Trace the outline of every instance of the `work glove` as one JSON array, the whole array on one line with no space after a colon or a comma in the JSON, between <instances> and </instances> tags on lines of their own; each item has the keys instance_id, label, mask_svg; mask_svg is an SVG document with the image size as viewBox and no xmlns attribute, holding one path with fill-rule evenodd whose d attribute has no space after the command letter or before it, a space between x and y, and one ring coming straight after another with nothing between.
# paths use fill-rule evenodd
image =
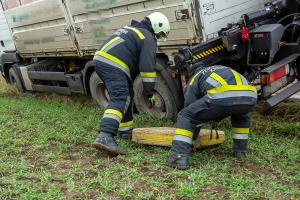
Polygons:
<instances>
[{"instance_id":1,"label":"work glove","mask_svg":"<svg viewBox=\"0 0 300 200\"><path fill-rule=\"evenodd\" d=\"M153 108L155 106L156 100L156 96L152 95L151 97L148 97L149 104L149 108Z\"/></svg>"}]
</instances>

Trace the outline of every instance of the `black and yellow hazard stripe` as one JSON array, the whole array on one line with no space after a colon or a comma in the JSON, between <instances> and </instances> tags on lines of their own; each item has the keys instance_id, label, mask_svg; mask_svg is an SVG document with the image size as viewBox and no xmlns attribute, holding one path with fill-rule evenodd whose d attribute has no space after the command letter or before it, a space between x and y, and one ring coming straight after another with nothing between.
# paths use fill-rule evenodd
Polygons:
<instances>
[{"instance_id":1,"label":"black and yellow hazard stripe","mask_svg":"<svg viewBox=\"0 0 300 200\"><path fill-rule=\"evenodd\" d=\"M198 61L196 60L202 59L206 57L210 56L221 51L225 49L226 48L222 45L217 45L219 46L216 46L212 48L206 50L198 53L193 56L193 61Z\"/></svg>"}]
</instances>

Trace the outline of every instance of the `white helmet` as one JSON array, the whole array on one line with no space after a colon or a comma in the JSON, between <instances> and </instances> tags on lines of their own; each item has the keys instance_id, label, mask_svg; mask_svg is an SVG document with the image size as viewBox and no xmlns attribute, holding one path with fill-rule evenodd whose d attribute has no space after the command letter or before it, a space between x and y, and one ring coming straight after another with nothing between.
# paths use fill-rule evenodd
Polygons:
<instances>
[{"instance_id":1,"label":"white helmet","mask_svg":"<svg viewBox=\"0 0 300 200\"><path fill-rule=\"evenodd\" d=\"M147 16L147 17L150 21L152 25L152 29L153 29L155 34L158 39L164 38L168 38L167 37L170 31L170 24L168 18L163 14L159 12L155 12Z\"/></svg>"}]
</instances>

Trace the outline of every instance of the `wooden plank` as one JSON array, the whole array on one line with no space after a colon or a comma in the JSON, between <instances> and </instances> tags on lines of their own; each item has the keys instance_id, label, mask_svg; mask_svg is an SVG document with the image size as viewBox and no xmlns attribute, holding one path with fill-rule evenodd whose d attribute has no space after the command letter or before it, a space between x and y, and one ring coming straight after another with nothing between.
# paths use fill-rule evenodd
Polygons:
<instances>
[{"instance_id":1,"label":"wooden plank","mask_svg":"<svg viewBox=\"0 0 300 200\"><path fill-rule=\"evenodd\" d=\"M170 147L172 143L173 135L174 137L175 128L163 127L154 127L152 128L137 128L133 130L133 132L132 141L137 143L144 144L161 146L165 146ZM199 149L215 145L218 145L224 143L225 139L225 133L222 131L218 131L219 137L217 140L217 135L215 130L213 130L213 136L211 139L211 130L201 129L200 133L198 137L194 142L194 146Z\"/></svg>"}]
</instances>

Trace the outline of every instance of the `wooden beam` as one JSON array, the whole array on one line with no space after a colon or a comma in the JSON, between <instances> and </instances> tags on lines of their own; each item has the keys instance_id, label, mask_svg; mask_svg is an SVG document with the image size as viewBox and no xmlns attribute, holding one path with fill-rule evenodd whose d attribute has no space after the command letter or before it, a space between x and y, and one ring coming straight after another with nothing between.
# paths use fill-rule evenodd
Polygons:
<instances>
[{"instance_id":1,"label":"wooden beam","mask_svg":"<svg viewBox=\"0 0 300 200\"><path fill-rule=\"evenodd\" d=\"M137 128L133 130L133 132L132 141L137 143L144 144L161 146L165 146L169 147L173 144L172 143L173 136L175 132L175 128L163 127L155 127L151 128ZM200 133L198 137L194 142L194 146L197 148L203 148L224 143L225 139L225 133L222 131L218 131L219 137L217 140L217 135L215 130L213 130L211 139L211 130L201 129Z\"/></svg>"}]
</instances>

